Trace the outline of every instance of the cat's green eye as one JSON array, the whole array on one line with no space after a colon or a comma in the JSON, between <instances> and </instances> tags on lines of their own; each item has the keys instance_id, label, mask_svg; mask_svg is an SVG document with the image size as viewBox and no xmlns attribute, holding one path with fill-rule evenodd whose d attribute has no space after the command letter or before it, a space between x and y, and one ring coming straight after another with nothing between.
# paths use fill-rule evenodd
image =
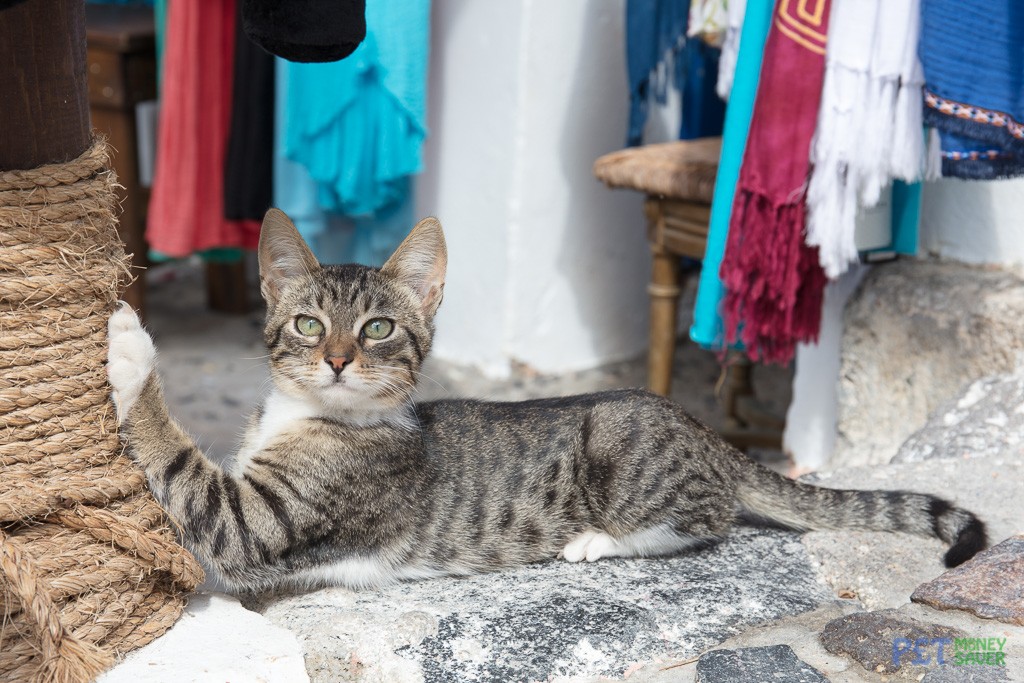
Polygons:
<instances>
[{"instance_id":1,"label":"cat's green eye","mask_svg":"<svg viewBox=\"0 0 1024 683\"><path fill-rule=\"evenodd\" d=\"M363 326L362 333L367 338L375 340L381 340L387 338L391 333L393 329L393 323L389 320L382 318L377 318L369 321Z\"/></svg>"},{"instance_id":2,"label":"cat's green eye","mask_svg":"<svg viewBox=\"0 0 1024 683\"><path fill-rule=\"evenodd\" d=\"M324 325L318 320L310 316L297 316L295 323L296 329L301 334L307 336L320 336L324 331Z\"/></svg>"}]
</instances>

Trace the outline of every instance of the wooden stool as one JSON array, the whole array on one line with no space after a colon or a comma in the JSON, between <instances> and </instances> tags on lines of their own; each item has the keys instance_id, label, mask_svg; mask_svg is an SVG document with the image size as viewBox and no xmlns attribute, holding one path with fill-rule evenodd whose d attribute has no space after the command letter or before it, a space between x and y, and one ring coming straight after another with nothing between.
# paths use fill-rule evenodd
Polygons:
<instances>
[{"instance_id":1,"label":"wooden stool","mask_svg":"<svg viewBox=\"0 0 1024 683\"><path fill-rule=\"evenodd\" d=\"M651 311L648 362L648 387L652 392L667 396L670 392L678 323L678 302L682 284L679 262L681 256L702 260L706 249L711 207L721 148L721 138L715 137L648 145L626 149L603 156L594 163L594 175L610 187L636 190L646 194L644 209L647 219L647 233L653 257L652 279L648 287ZM742 449L751 446L780 447L783 421L760 408L753 399L749 362L743 357L727 364L722 400L727 415L724 437Z\"/></svg>"}]
</instances>

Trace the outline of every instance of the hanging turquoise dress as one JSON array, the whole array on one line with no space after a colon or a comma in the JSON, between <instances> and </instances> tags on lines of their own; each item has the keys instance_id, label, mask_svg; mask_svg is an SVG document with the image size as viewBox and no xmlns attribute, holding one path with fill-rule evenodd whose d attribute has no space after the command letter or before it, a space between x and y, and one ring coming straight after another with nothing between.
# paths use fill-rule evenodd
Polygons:
<instances>
[{"instance_id":1,"label":"hanging turquoise dress","mask_svg":"<svg viewBox=\"0 0 1024 683\"><path fill-rule=\"evenodd\" d=\"M422 145L426 135L426 84L429 32L429 0L393 0L367 4L367 38L353 54L338 62L313 64L278 61L277 127L274 190L274 203L289 215L322 262L354 261L380 265L413 225L413 176L422 170Z\"/></svg>"}]
</instances>

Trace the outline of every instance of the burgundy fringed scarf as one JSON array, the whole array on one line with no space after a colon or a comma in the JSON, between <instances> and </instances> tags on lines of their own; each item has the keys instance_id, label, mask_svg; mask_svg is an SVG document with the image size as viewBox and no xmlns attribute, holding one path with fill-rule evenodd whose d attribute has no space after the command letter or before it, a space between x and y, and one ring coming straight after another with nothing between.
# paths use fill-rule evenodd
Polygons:
<instances>
[{"instance_id":1,"label":"burgundy fringed scarf","mask_svg":"<svg viewBox=\"0 0 1024 683\"><path fill-rule=\"evenodd\" d=\"M741 341L751 358L785 365L793 358L796 343L817 340L826 277L819 264L818 250L805 245L805 196L809 167L809 150L817 119L823 81L825 44L831 0L778 0L766 46L755 105L732 211L727 244L720 275L726 289L723 314L727 342Z\"/></svg>"}]
</instances>

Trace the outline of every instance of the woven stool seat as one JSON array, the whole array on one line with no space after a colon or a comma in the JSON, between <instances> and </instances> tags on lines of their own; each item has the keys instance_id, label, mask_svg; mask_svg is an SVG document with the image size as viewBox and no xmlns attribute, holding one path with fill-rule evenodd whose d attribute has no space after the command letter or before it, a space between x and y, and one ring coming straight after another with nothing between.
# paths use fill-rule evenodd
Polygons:
<instances>
[{"instance_id":1,"label":"woven stool seat","mask_svg":"<svg viewBox=\"0 0 1024 683\"><path fill-rule=\"evenodd\" d=\"M697 138L625 149L602 156L595 162L593 170L595 176L611 187L632 189L653 196L706 204L711 204L721 148L721 137Z\"/></svg>"}]
</instances>

